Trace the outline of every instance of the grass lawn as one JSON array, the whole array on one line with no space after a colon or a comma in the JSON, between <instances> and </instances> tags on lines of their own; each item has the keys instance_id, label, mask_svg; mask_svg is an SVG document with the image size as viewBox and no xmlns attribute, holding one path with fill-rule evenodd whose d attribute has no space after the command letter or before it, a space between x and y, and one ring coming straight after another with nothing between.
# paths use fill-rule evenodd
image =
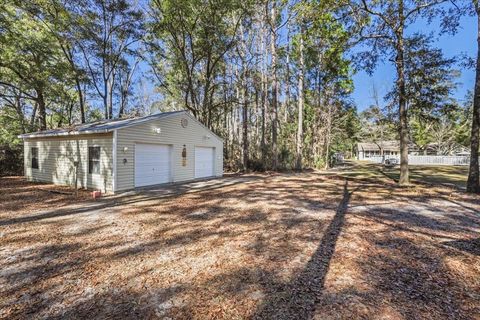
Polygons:
<instances>
[{"instance_id":1,"label":"grass lawn","mask_svg":"<svg viewBox=\"0 0 480 320\"><path fill-rule=\"evenodd\" d=\"M336 172L314 172L290 174L257 174L241 181L223 178L231 183L225 186L164 197L152 192L92 202L85 193L78 200L66 194L51 193L59 187L27 183L21 178L0 178L0 318L9 319L145 319L480 319L480 198L455 189L438 186L417 185L411 188L399 188L375 166L355 164Z\"/></svg>"},{"instance_id":2,"label":"grass lawn","mask_svg":"<svg viewBox=\"0 0 480 320\"><path fill-rule=\"evenodd\" d=\"M465 188L468 174L468 166L410 166L409 169L412 182L416 182L434 184L443 184L455 186L461 188ZM399 178L399 167L394 169L386 169L384 172L397 182Z\"/></svg>"},{"instance_id":3,"label":"grass lawn","mask_svg":"<svg viewBox=\"0 0 480 320\"><path fill-rule=\"evenodd\" d=\"M409 165L409 171L411 182L416 183L424 183L436 185L443 184L447 186L451 185L465 190L468 173L468 166L429 166ZM347 166L343 170L342 175L350 177L365 178L381 179L382 175L395 181L398 181L399 177L399 166L392 168L384 168L383 165L370 163L363 161L357 161L353 162L347 162Z\"/></svg>"}]
</instances>

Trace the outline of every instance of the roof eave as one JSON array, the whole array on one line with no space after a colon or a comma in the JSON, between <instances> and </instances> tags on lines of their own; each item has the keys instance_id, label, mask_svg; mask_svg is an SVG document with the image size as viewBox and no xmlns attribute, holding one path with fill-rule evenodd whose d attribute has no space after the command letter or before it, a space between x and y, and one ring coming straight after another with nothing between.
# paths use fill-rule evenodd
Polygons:
<instances>
[{"instance_id":1,"label":"roof eave","mask_svg":"<svg viewBox=\"0 0 480 320\"><path fill-rule=\"evenodd\" d=\"M24 139L29 138L41 138L48 137L67 136L78 135L89 134L108 133L113 131L115 129L103 129L99 130L94 130L78 131L74 131L55 133L48 133L44 134L40 133L30 133L19 135L18 134L18 138Z\"/></svg>"}]
</instances>

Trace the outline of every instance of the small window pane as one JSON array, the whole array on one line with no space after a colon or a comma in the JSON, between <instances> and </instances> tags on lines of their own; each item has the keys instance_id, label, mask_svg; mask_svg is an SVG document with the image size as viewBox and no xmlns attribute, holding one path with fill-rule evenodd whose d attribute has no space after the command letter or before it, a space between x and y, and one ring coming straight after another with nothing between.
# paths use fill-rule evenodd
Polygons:
<instances>
[{"instance_id":1,"label":"small window pane","mask_svg":"<svg viewBox=\"0 0 480 320\"><path fill-rule=\"evenodd\" d=\"M89 173L92 174L96 174L100 173L100 147L89 147L88 151L89 163Z\"/></svg>"},{"instance_id":2,"label":"small window pane","mask_svg":"<svg viewBox=\"0 0 480 320\"><path fill-rule=\"evenodd\" d=\"M31 168L36 169L38 169L39 168L38 163L38 148L36 147L32 147L31 150Z\"/></svg>"}]
</instances>

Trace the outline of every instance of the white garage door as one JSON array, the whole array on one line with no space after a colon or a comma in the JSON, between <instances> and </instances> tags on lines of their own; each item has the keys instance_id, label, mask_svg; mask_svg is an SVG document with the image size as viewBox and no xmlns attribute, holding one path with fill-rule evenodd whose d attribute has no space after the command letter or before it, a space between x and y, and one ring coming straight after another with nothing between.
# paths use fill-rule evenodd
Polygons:
<instances>
[{"instance_id":1,"label":"white garage door","mask_svg":"<svg viewBox=\"0 0 480 320\"><path fill-rule=\"evenodd\" d=\"M171 181L171 147L167 145L141 144L135 144L135 187L138 187L166 183Z\"/></svg>"},{"instance_id":2,"label":"white garage door","mask_svg":"<svg viewBox=\"0 0 480 320\"><path fill-rule=\"evenodd\" d=\"M208 147L195 147L195 178L210 177L214 175L214 148Z\"/></svg>"}]
</instances>

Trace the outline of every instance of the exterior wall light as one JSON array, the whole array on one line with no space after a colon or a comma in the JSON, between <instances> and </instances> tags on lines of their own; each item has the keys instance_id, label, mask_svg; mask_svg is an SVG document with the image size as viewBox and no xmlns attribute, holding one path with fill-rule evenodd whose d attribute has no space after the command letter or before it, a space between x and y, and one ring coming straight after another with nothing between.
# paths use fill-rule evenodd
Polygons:
<instances>
[{"instance_id":1,"label":"exterior wall light","mask_svg":"<svg viewBox=\"0 0 480 320\"><path fill-rule=\"evenodd\" d=\"M153 129L154 133L159 134L161 133L161 128L158 127Z\"/></svg>"},{"instance_id":2,"label":"exterior wall light","mask_svg":"<svg viewBox=\"0 0 480 320\"><path fill-rule=\"evenodd\" d=\"M124 148L123 146L123 151L125 154L128 150L128 147L126 146Z\"/></svg>"},{"instance_id":3,"label":"exterior wall light","mask_svg":"<svg viewBox=\"0 0 480 320\"><path fill-rule=\"evenodd\" d=\"M187 163L187 153L186 146L184 143L182 151L182 166L184 166L185 167Z\"/></svg>"}]
</instances>

